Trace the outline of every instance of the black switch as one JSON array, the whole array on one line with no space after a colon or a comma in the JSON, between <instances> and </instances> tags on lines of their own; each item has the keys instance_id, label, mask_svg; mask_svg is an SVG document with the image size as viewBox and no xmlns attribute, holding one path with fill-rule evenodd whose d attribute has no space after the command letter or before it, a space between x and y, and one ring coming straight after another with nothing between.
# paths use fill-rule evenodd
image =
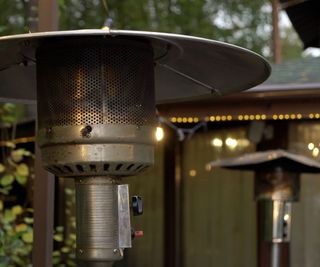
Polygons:
<instances>
[{"instance_id":1,"label":"black switch","mask_svg":"<svg viewBox=\"0 0 320 267\"><path fill-rule=\"evenodd\" d=\"M134 216L138 216L143 214L143 202L141 197L139 196L133 196L132 199L132 208L133 214Z\"/></svg>"}]
</instances>

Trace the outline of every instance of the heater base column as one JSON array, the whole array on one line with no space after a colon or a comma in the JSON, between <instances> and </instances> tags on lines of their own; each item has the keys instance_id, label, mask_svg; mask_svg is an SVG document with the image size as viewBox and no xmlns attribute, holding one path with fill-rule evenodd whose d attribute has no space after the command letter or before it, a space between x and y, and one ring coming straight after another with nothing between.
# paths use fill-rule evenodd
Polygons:
<instances>
[{"instance_id":1,"label":"heater base column","mask_svg":"<svg viewBox=\"0 0 320 267\"><path fill-rule=\"evenodd\" d=\"M76 195L77 249L76 253L79 266L104 267L123 258L123 249L131 247L130 205L129 204L129 194L127 185L119 185L119 179L98 176L96 177L87 177L75 179L76 187Z\"/></svg>"}]
</instances>

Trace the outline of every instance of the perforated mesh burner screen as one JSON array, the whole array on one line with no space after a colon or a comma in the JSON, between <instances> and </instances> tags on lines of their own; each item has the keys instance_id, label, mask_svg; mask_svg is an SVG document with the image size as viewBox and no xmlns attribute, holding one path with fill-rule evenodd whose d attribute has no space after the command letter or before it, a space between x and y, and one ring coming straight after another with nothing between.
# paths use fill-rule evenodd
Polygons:
<instances>
[{"instance_id":1,"label":"perforated mesh burner screen","mask_svg":"<svg viewBox=\"0 0 320 267\"><path fill-rule=\"evenodd\" d=\"M78 39L66 41L53 41L40 47L37 52L38 101L39 127L95 124L119 124L152 125L155 120L155 100L154 93L153 52L149 45L140 41L110 38L102 39Z\"/></svg>"}]
</instances>

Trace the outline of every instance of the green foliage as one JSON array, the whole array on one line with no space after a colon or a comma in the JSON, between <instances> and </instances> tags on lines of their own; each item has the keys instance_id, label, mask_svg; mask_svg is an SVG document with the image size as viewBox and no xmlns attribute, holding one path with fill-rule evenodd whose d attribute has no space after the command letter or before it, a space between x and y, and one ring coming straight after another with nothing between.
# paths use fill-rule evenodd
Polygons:
<instances>
[{"instance_id":1,"label":"green foliage","mask_svg":"<svg viewBox=\"0 0 320 267\"><path fill-rule=\"evenodd\" d=\"M76 237L75 232L76 226L75 221L75 217L73 213L75 205L75 190L67 187L65 190L66 204L66 208L65 212L67 220L66 227L60 226L56 227L54 235L54 241L56 241L58 248L53 253L53 266L59 267L61 266L68 267L72 267L76 266L75 261L75 257Z\"/></svg>"},{"instance_id":2,"label":"green foliage","mask_svg":"<svg viewBox=\"0 0 320 267\"><path fill-rule=\"evenodd\" d=\"M13 129L18 118L21 117L23 109L21 105L16 105L7 103L0 105L0 123L3 127L1 137L6 136L7 138L1 141L2 162L0 164L0 267L12 267L21 266L25 267L32 266L31 257L33 234L33 214L32 209L28 208L27 203L25 206L17 205L12 206L11 202L14 197L11 193L13 188L17 185L26 186L31 177L31 173L28 166L25 162L26 159L33 158L32 153L22 148L16 148L15 144L13 140L15 131L12 130L13 134L9 136L7 126Z\"/></svg>"},{"instance_id":3,"label":"green foliage","mask_svg":"<svg viewBox=\"0 0 320 267\"><path fill-rule=\"evenodd\" d=\"M124 1L110 0L97 0L93 1L79 0L60 0L60 29L97 28L102 26L105 20L109 17L114 20L113 28L140 30L146 30L170 32L200 36L229 42L240 45L258 52L262 52L264 47L269 44L270 36L271 14L270 5L269 1L263 0L258 0L254 1L250 0L233 1L217 0L212 1L202 0L165 0L161 1L153 0L128 0Z\"/></svg>"}]
</instances>

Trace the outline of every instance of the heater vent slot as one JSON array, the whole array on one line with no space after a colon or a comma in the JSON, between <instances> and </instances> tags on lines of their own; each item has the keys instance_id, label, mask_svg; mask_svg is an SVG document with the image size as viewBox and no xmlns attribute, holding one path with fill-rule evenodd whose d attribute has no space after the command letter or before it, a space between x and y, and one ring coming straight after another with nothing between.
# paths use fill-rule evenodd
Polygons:
<instances>
[{"instance_id":1,"label":"heater vent slot","mask_svg":"<svg viewBox=\"0 0 320 267\"><path fill-rule=\"evenodd\" d=\"M53 173L58 176L86 176L95 175L93 176L100 175L117 175L122 176L133 175L141 172L148 168L150 164L123 163L99 163L95 164L91 163L86 163L82 164L54 165L47 167L47 170Z\"/></svg>"},{"instance_id":2,"label":"heater vent slot","mask_svg":"<svg viewBox=\"0 0 320 267\"><path fill-rule=\"evenodd\" d=\"M39 128L58 126L91 125L96 124L119 124L142 125L153 125L155 121L155 110L153 53L150 45L141 41L113 39L107 38L103 39L87 39L63 41L63 43L57 41L42 45L37 51L37 70L39 117Z\"/></svg>"}]
</instances>

